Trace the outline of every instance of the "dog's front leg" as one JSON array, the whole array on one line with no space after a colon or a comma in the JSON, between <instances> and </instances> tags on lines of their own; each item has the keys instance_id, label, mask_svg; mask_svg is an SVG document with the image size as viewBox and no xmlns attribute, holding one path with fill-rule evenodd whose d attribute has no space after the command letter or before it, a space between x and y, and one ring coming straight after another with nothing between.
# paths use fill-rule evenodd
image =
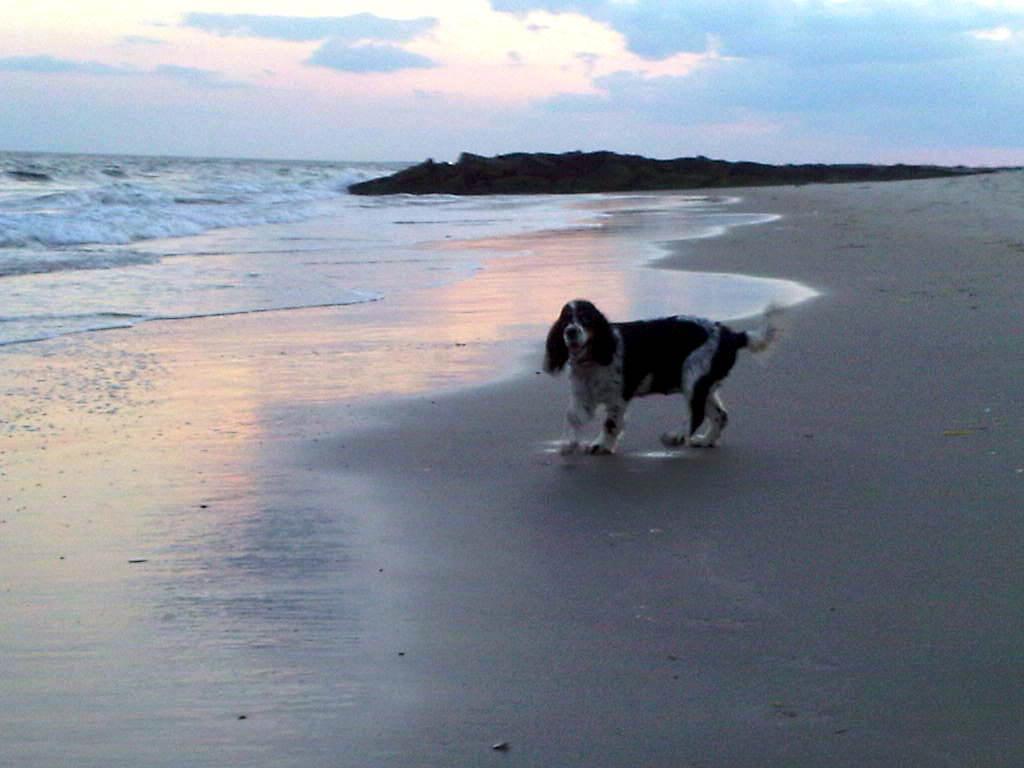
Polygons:
<instances>
[{"instance_id":1,"label":"dog's front leg","mask_svg":"<svg viewBox=\"0 0 1024 768\"><path fill-rule=\"evenodd\" d=\"M578 401L574 400L566 413L566 428L564 438L559 448L559 452L563 455L572 454L578 450L580 443L582 429L593 419L595 409L582 406Z\"/></svg>"},{"instance_id":2,"label":"dog's front leg","mask_svg":"<svg viewBox=\"0 0 1024 768\"><path fill-rule=\"evenodd\" d=\"M615 452L619 438L622 433L624 424L625 404L617 403L607 406L602 431L598 438L587 446L587 453L601 455L607 455Z\"/></svg>"}]
</instances>

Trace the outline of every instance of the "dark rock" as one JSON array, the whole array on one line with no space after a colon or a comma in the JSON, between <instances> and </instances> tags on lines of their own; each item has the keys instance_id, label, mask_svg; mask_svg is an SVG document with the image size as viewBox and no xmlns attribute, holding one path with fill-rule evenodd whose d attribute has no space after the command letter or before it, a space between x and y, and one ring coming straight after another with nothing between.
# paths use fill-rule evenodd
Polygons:
<instances>
[{"instance_id":1,"label":"dark rock","mask_svg":"<svg viewBox=\"0 0 1024 768\"><path fill-rule=\"evenodd\" d=\"M389 176L352 185L349 192L365 195L438 193L460 195L503 194L543 194L670 190L821 183L866 182L931 178L994 172L1001 169L910 165L837 164L773 165L750 162L731 162L702 156L664 160L606 152L576 152L560 154L538 153L512 153L489 158L464 152L454 164L435 162L431 159Z\"/></svg>"}]
</instances>

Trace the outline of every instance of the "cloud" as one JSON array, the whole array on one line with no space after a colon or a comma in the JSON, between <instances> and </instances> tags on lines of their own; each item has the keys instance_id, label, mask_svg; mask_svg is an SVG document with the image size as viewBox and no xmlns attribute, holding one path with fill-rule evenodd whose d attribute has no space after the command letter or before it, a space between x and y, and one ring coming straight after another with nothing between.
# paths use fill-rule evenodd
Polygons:
<instances>
[{"instance_id":1,"label":"cloud","mask_svg":"<svg viewBox=\"0 0 1024 768\"><path fill-rule=\"evenodd\" d=\"M329 40L308 59L307 63L340 71L355 73L388 73L406 69L435 67L435 63L429 58L405 50L396 46L376 44L353 46Z\"/></svg>"},{"instance_id":2,"label":"cloud","mask_svg":"<svg viewBox=\"0 0 1024 768\"><path fill-rule=\"evenodd\" d=\"M365 13L339 17L299 17L241 14L190 13L184 18L183 25L218 35L268 39L289 42L325 41L305 64L356 74L397 72L401 70L430 68L436 66L435 62L424 56L404 50L396 44L410 41L433 29L438 23L437 18L393 19Z\"/></svg>"},{"instance_id":3,"label":"cloud","mask_svg":"<svg viewBox=\"0 0 1024 768\"><path fill-rule=\"evenodd\" d=\"M21 72L44 75L80 74L94 76L113 76L139 78L153 75L179 81L195 87L214 88L245 87L245 83L225 79L221 73L211 70L173 65L163 65L147 70L129 67L118 67L97 62L68 60L46 55L14 57L0 59L0 71Z\"/></svg>"},{"instance_id":4,"label":"cloud","mask_svg":"<svg viewBox=\"0 0 1024 768\"><path fill-rule=\"evenodd\" d=\"M264 38L292 42L306 42L331 39L340 43L354 43L364 40L395 43L408 41L428 31L437 24L437 19L429 17L404 20L384 18L368 13L339 17L299 17L239 14L190 13L183 19L183 26L189 27L224 36Z\"/></svg>"},{"instance_id":5,"label":"cloud","mask_svg":"<svg viewBox=\"0 0 1024 768\"><path fill-rule=\"evenodd\" d=\"M47 55L38 55L34 56L19 56L0 59L0 71L33 73L40 74L82 74L104 76L120 76L138 74L137 70L125 67L117 67L97 62L68 60Z\"/></svg>"},{"instance_id":6,"label":"cloud","mask_svg":"<svg viewBox=\"0 0 1024 768\"><path fill-rule=\"evenodd\" d=\"M154 74L182 82L195 87L206 88L230 88L249 87L246 83L226 79L221 73L212 70L174 65L160 65L153 70Z\"/></svg>"},{"instance_id":7,"label":"cloud","mask_svg":"<svg viewBox=\"0 0 1024 768\"><path fill-rule=\"evenodd\" d=\"M988 2L937 0L933 2L902 2L895 0L769 0L753 3L748 0L718 0L714 2L643 0L626 3L614 0L491 0L495 9L521 13L541 9L556 12L576 12L610 24L626 37L632 50L643 56L666 56L682 51L702 50L710 36L718 41L723 55L748 58L768 58L802 62L812 66L886 60L930 59L954 56L970 44L970 30L998 28L1013 18L1024 19L1024 7Z\"/></svg>"},{"instance_id":8,"label":"cloud","mask_svg":"<svg viewBox=\"0 0 1024 768\"><path fill-rule=\"evenodd\" d=\"M137 35L129 35L121 38L119 42L124 45L157 46L164 46L168 44L167 41L147 36Z\"/></svg>"}]
</instances>

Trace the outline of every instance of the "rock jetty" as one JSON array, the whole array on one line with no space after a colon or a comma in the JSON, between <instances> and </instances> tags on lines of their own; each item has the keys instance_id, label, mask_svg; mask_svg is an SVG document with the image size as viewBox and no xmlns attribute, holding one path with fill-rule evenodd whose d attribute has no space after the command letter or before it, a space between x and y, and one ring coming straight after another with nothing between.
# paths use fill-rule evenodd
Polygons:
<instances>
[{"instance_id":1,"label":"rock jetty","mask_svg":"<svg viewBox=\"0 0 1024 768\"><path fill-rule=\"evenodd\" d=\"M352 193L366 195L441 193L459 195L505 194L548 194L699 189L704 188L907 180L991 172L997 169L922 165L824 164L778 165L710 159L703 156L664 160L607 152L577 152L561 153L516 153L487 157L463 152L456 163L425 161L389 176L355 184L349 188Z\"/></svg>"}]
</instances>

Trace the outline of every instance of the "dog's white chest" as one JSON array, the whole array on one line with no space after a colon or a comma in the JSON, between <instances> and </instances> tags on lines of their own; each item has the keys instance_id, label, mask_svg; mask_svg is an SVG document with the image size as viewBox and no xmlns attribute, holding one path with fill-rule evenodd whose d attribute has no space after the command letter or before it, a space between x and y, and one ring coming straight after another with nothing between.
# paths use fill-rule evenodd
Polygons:
<instances>
[{"instance_id":1,"label":"dog's white chest","mask_svg":"<svg viewBox=\"0 0 1024 768\"><path fill-rule=\"evenodd\" d=\"M622 383L622 369L621 356L617 354L611 365L605 366L573 366L570 378L574 396L578 402L594 407L601 404L606 405L619 403L623 398Z\"/></svg>"}]
</instances>

